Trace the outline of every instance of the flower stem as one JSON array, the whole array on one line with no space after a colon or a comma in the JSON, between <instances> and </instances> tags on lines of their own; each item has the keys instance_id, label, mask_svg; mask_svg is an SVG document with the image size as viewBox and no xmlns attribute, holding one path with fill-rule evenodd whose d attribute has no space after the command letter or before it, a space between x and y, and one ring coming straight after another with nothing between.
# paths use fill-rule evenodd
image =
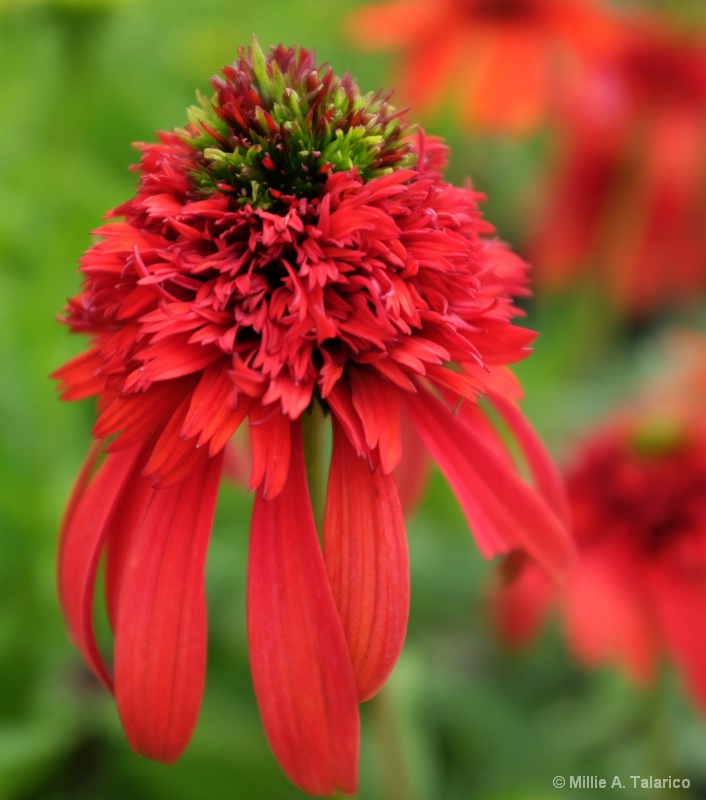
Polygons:
<instances>
[{"instance_id":1,"label":"flower stem","mask_svg":"<svg viewBox=\"0 0 706 800\"><path fill-rule=\"evenodd\" d=\"M302 417L302 426L305 456L305 462L309 492L314 518L319 536L322 537L325 505L326 487L326 475L324 454L324 429L325 421L323 411L316 401Z\"/></svg>"},{"instance_id":2,"label":"flower stem","mask_svg":"<svg viewBox=\"0 0 706 800\"><path fill-rule=\"evenodd\" d=\"M414 796L407 771L401 739L399 721L396 715L392 697L389 695L389 690L383 690L367 702L371 712L373 732L379 757L378 766L381 792L381 796L387 800L411 800Z\"/></svg>"},{"instance_id":3,"label":"flower stem","mask_svg":"<svg viewBox=\"0 0 706 800\"><path fill-rule=\"evenodd\" d=\"M648 749L652 774L658 776L680 775L675 756L669 716L670 704L668 677L663 667L646 705L648 714ZM666 788L662 796L666 798L676 798L679 794L680 790L673 788Z\"/></svg>"}]
</instances>

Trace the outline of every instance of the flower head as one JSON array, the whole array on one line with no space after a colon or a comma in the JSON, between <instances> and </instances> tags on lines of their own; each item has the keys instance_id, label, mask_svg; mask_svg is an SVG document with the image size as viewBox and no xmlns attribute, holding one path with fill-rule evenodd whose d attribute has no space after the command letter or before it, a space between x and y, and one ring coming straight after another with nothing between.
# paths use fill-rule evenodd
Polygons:
<instances>
[{"instance_id":1,"label":"flower head","mask_svg":"<svg viewBox=\"0 0 706 800\"><path fill-rule=\"evenodd\" d=\"M192 109L188 126L142 148L137 196L110 213L97 242L82 258L83 291L69 302L65 322L91 338L91 348L57 371L66 399L97 396L99 413L93 432L98 441L76 487L65 518L60 557L60 594L71 632L91 668L114 693L122 722L133 748L161 761L175 760L187 744L198 713L205 671L206 618L203 573L224 449L234 432L247 420L253 454L249 485L254 492L248 571L248 635L254 684L268 740L290 779L313 795L356 789L359 702L376 693L396 662L405 635L409 590L405 527L393 471L403 457L402 424L410 425L447 474L487 555L523 546L552 571L562 571L571 549L563 524L551 506L562 502L549 460L515 404L518 388L504 365L525 357L534 334L513 325L513 295L526 293L526 265L494 239L479 212L477 193L444 182L445 147L409 125L383 95L363 95L349 77L338 78L304 49L277 47L264 56L256 42L214 81L215 96ZM316 408L333 430L321 552L309 495L304 453ZM486 394L515 431L538 482L536 490L519 478L503 444L475 402ZM115 636L114 670L109 670L96 644L91 621L94 582L102 552L106 563L106 600ZM107 455L93 478L92 472L105 439Z\"/></svg>"},{"instance_id":2,"label":"flower head","mask_svg":"<svg viewBox=\"0 0 706 800\"><path fill-rule=\"evenodd\" d=\"M585 272L594 272L614 303L632 316L648 316L668 304L685 303L705 287L706 242L702 234L702 208L706 196L704 131L706 127L706 41L702 34L688 37L670 30L661 20L632 24L591 78L583 83L566 110L560 155L547 187L547 198L530 251L537 266L538 280L549 287L561 287Z\"/></svg>"},{"instance_id":3,"label":"flower head","mask_svg":"<svg viewBox=\"0 0 706 800\"><path fill-rule=\"evenodd\" d=\"M701 408L678 397L667 403L663 395L660 402L619 415L591 433L577 451L566 481L578 557L562 588L553 585L538 568L518 554L506 563L503 584L494 588L495 612L505 638L519 644L530 639L553 604L560 608L568 644L579 661L593 667L609 662L617 662L638 685L651 684L663 653L678 665L696 702L706 709L706 636L701 612L706 598L706 429ZM681 386L703 387L703 366Z\"/></svg>"},{"instance_id":4,"label":"flower head","mask_svg":"<svg viewBox=\"0 0 706 800\"><path fill-rule=\"evenodd\" d=\"M582 72L586 60L590 60L612 39L615 22L606 9L592 0L399 0L387 0L357 12L352 19L353 37L364 48L392 47L402 52L397 81L401 96L418 107L436 109L444 102L452 105L468 125L484 129L523 133L536 129L555 111L557 100Z\"/></svg>"}]
</instances>

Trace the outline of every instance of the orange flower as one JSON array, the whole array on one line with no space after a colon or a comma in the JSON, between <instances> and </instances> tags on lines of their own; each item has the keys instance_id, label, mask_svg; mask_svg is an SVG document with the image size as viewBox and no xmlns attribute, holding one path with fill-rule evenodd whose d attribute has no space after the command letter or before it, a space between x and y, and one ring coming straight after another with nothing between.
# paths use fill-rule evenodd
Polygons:
<instances>
[{"instance_id":1,"label":"orange flower","mask_svg":"<svg viewBox=\"0 0 706 800\"><path fill-rule=\"evenodd\" d=\"M706 201L706 37L687 41L656 22L635 24L611 57L583 87L568 109L562 150L548 188L548 202L542 207L539 227L530 248L540 282L550 287L561 286L588 270L596 270L607 292L618 305L637 317L648 315L666 303L683 302L706 287L706 237L703 232L703 211Z\"/></svg>"},{"instance_id":2,"label":"orange flower","mask_svg":"<svg viewBox=\"0 0 706 800\"><path fill-rule=\"evenodd\" d=\"M419 110L437 108L447 101L455 105L468 125L520 134L530 131L547 119L557 97L577 75L585 58L590 58L611 36L616 24L614 18L595 0L390 0L362 10L352 17L351 33L359 46L374 49L391 47L402 52L397 78L399 95Z\"/></svg>"}]
</instances>

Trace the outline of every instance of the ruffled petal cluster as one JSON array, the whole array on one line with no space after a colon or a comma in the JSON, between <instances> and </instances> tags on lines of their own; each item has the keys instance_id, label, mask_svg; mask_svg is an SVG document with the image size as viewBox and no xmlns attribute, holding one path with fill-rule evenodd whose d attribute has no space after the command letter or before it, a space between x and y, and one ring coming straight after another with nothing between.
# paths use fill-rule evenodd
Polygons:
<instances>
[{"instance_id":1,"label":"ruffled petal cluster","mask_svg":"<svg viewBox=\"0 0 706 800\"><path fill-rule=\"evenodd\" d=\"M561 492L549 459L516 405L520 390L505 366L526 356L535 334L514 325L514 296L527 294L526 265L495 239L478 209L479 194L444 182L445 147L410 127L382 95L363 96L349 77L338 79L303 49L277 47L265 56L256 43L213 81L215 96L191 110L189 126L142 147L137 196L115 209L82 260L83 290L68 303L64 322L91 339L91 348L55 372L67 399L97 397L96 444L76 485L64 522L59 566L62 603L73 638L93 671L113 693L130 743L137 751L164 761L174 761L186 747L198 715L206 664L205 560L226 444L242 425L248 428L252 455L249 486L255 493L250 530L247 613L253 681L268 741L291 781L313 795L356 790L359 703L375 694L388 677L404 642L409 602L409 575L405 526L394 472L405 457L403 430L416 429L416 454L422 442L446 473L486 556L522 547L554 574L564 570L573 550L562 519ZM331 425L333 441L320 546L308 489L307 460L313 410ZM112 668L101 655L91 622L98 565L104 557L106 604L116 639ZM506 447L476 403L486 395L516 434L537 486L521 479Z\"/></svg>"}]
</instances>

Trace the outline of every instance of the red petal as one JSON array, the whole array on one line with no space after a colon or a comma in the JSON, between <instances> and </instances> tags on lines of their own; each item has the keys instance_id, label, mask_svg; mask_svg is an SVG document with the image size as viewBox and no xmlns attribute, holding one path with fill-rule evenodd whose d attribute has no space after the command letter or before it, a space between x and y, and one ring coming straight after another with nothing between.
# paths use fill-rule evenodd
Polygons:
<instances>
[{"instance_id":1,"label":"red petal","mask_svg":"<svg viewBox=\"0 0 706 800\"><path fill-rule=\"evenodd\" d=\"M154 485L164 489L178 484L197 469L202 460L203 456L194 440L184 440L180 434L189 405L190 398L187 394L173 413L159 435L144 469L144 474Z\"/></svg>"},{"instance_id":2,"label":"red petal","mask_svg":"<svg viewBox=\"0 0 706 800\"><path fill-rule=\"evenodd\" d=\"M95 437L104 438L122 431L107 450L111 452L144 441L157 429L164 425L164 421L170 419L181 398L191 390L192 382L188 379L178 379L165 384L155 384L143 393L115 396L101 411L92 432Z\"/></svg>"},{"instance_id":3,"label":"red petal","mask_svg":"<svg viewBox=\"0 0 706 800\"><path fill-rule=\"evenodd\" d=\"M337 382L328 395L326 399L337 419L343 425L350 440L353 444L358 454L362 456L368 452L364 439L362 424L354 407L350 395L350 391Z\"/></svg>"},{"instance_id":4,"label":"red petal","mask_svg":"<svg viewBox=\"0 0 706 800\"><path fill-rule=\"evenodd\" d=\"M514 401L495 393L489 393L488 398L510 429L521 448L537 488L541 495L566 525L570 525L570 514L568 500L563 479L540 438Z\"/></svg>"},{"instance_id":5,"label":"red petal","mask_svg":"<svg viewBox=\"0 0 706 800\"><path fill-rule=\"evenodd\" d=\"M283 414L279 403L267 408L257 403L250 411L249 417L252 449L252 465L249 489L254 490L264 481L263 495L267 499L272 499L281 491L286 482L289 468L290 452L289 417Z\"/></svg>"},{"instance_id":6,"label":"red petal","mask_svg":"<svg viewBox=\"0 0 706 800\"><path fill-rule=\"evenodd\" d=\"M62 394L62 399L67 401L82 399L97 394L105 389L106 378L99 373L100 368L104 365L103 360L96 347L77 356L52 373L50 377L61 382L59 388Z\"/></svg>"},{"instance_id":7,"label":"red petal","mask_svg":"<svg viewBox=\"0 0 706 800\"><path fill-rule=\"evenodd\" d=\"M654 679L656 651L651 613L635 570L634 557L629 553L622 553L618 547L592 552L582 552L581 557L566 586L565 615L566 636L578 658L591 667L613 660L617 661L636 682L646 685Z\"/></svg>"},{"instance_id":8,"label":"red petal","mask_svg":"<svg viewBox=\"0 0 706 800\"><path fill-rule=\"evenodd\" d=\"M381 466L385 474L389 474L399 463L402 453L400 425L400 409L399 390L385 380L378 378L373 370L360 367L350 371L351 391L353 405L363 425L366 443L371 450L378 446Z\"/></svg>"},{"instance_id":9,"label":"red petal","mask_svg":"<svg viewBox=\"0 0 706 800\"><path fill-rule=\"evenodd\" d=\"M431 463L427 449L414 427L404 413L401 420L401 429L403 457L393 473L404 515L409 516L423 498L430 471Z\"/></svg>"},{"instance_id":10,"label":"red petal","mask_svg":"<svg viewBox=\"0 0 706 800\"><path fill-rule=\"evenodd\" d=\"M658 623L669 655L679 667L686 680L687 687L702 710L706 709L706 637L703 623L706 612L706 586L699 566L700 558L695 558L690 569L672 569L667 566L667 558L655 568L649 577L652 605L656 610Z\"/></svg>"},{"instance_id":11,"label":"red petal","mask_svg":"<svg viewBox=\"0 0 706 800\"><path fill-rule=\"evenodd\" d=\"M554 575L562 576L573 559L573 548L570 536L553 511L535 491L519 477L498 445L460 415L454 416L446 406L423 389L417 394L406 394L403 399L407 411L420 436L448 479L459 500L483 553L488 556L521 547Z\"/></svg>"},{"instance_id":12,"label":"red petal","mask_svg":"<svg viewBox=\"0 0 706 800\"><path fill-rule=\"evenodd\" d=\"M248 635L253 682L267 738L275 754L290 779L305 792L316 796L333 794L337 788L352 794L356 790L359 728L356 689L350 655L328 581L311 510L305 471L300 422L292 423L292 452L287 482L275 499L265 500L261 488L256 494L252 517L248 577Z\"/></svg>"},{"instance_id":13,"label":"red petal","mask_svg":"<svg viewBox=\"0 0 706 800\"><path fill-rule=\"evenodd\" d=\"M141 465L141 448L133 447L108 456L89 486L88 477L98 456L100 445L95 445L78 479L63 526L59 556L59 570L58 575L60 598L72 638L82 654L87 664L108 689L112 691L112 682L95 640L92 617L94 591L97 570L111 515L119 502L124 485L132 473L139 470Z\"/></svg>"},{"instance_id":14,"label":"red petal","mask_svg":"<svg viewBox=\"0 0 706 800\"><path fill-rule=\"evenodd\" d=\"M399 656L405 637L409 606L409 568L404 518L394 479L379 468L371 472L367 461L358 457L341 426L333 419L333 448L329 476L324 526L325 560L335 601L339 611L355 670L358 698L361 702L373 696L385 682Z\"/></svg>"},{"instance_id":15,"label":"red petal","mask_svg":"<svg viewBox=\"0 0 706 800\"><path fill-rule=\"evenodd\" d=\"M518 551L507 558L502 568L495 573L489 591L490 610L499 633L508 644L518 646L525 645L537 634L542 623L549 611L550 606L557 598L557 587L543 570L527 558L525 554Z\"/></svg>"},{"instance_id":16,"label":"red petal","mask_svg":"<svg viewBox=\"0 0 706 800\"><path fill-rule=\"evenodd\" d=\"M204 571L221 470L222 454L210 459L202 452L200 462L189 477L181 483L166 489L145 488L144 478L136 504L145 506L128 555L122 564L123 573L115 579L118 589L115 653L115 687L118 710L128 738L134 750L168 764L178 758L188 743L197 719L204 685L207 631ZM132 519L128 511L124 521Z\"/></svg>"}]
</instances>

